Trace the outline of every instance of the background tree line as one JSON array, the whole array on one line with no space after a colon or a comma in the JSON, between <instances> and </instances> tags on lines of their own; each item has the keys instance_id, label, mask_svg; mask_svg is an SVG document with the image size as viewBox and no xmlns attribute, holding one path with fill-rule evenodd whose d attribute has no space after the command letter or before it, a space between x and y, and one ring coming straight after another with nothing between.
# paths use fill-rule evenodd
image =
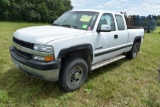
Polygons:
<instances>
[{"instance_id":1,"label":"background tree line","mask_svg":"<svg viewBox=\"0 0 160 107\"><path fill-rule=\"evenodd\" d=\"M35 22L52 22L56 19L62 14L67 11L72 9L71 1L69 0L0 0L0 20L3 21L18 21Z\"/></svg>"},{"instance_id":2,"label":"background tree line","mask_svg":"<svg viewBox=\"0 0 160 107\"><path fill-rule=\"evenodd\" d=\"M156 15L156 19L157 21L156 20L157 26L160 26L160 15L158 15L157 17Z\"/></svg>"}]
</instances>

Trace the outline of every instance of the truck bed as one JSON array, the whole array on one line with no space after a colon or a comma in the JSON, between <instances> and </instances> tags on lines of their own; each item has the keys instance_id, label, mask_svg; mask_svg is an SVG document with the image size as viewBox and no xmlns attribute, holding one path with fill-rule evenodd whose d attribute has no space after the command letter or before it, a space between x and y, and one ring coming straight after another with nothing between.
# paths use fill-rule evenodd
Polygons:
<instances>
[{"instance_id":1,"label":"truck bed","mask_svg":"<svg viewBox=\"0 0 160 107\"><path fill-rule=\"evenodd\" d=\"M139 26L127 26L127 29L145 29L143 27Z\"/></svg>"},{"instance_id":2,"label":"truck bed","mask_svg":"<svg viewBox=\"0 0 160 107\"><path fill-rule=\"evenodd\" d=\"M134 41L135 38L141 36L141 38L143 34L144 36L144 31L143 27L135 27L128 29L128 32L130 41Z\"/></svg>"}]
</instances>

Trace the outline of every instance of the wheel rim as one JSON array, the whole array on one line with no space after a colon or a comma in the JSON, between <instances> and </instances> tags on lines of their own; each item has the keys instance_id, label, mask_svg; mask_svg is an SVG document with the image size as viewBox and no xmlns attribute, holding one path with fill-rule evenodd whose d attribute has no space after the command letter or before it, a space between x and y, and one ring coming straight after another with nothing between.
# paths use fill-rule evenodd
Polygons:
<instances>
[{"instance_id":1,"label":"wheel rim","mask_svg":"<svg viewBox=\"0 0 160 107\"><path fill-rule=\"evenodd\" d=\"M136 44L133 50L133 57L135 58L137 55L137 49Z\"/></svg>"},{"instance_id":2,"label":"wheel rim","mask_svg":"<svg viewBox=\"0 0 160 107\"><path fill-rule=\"evenodd\" d=\"M78 66L74 67L70 73L70 75L69 80L70 84L75 85L77 85L81 80L83 76L83 72L84 74L82 67Z\"/></svg>"}]
</instances>

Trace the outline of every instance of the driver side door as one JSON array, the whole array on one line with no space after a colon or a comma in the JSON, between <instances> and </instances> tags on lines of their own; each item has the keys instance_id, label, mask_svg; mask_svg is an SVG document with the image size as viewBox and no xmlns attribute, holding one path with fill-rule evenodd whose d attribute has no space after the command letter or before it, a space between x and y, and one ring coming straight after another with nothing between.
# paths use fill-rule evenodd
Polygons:
<instances>
[{"instance_id":1,"label":"driver side door","mask_svg":"<svg viewBox=\"0 0 160 107\"><path fill-rule=\"evenodd\" d=\"M106 13L102 15L99 22L98 27L101 27L101 25L110 25L111 27L111 32L96 32L98 31L93 32L94 34L94 43L95 47L94 54L94 61L92 62L96 63L102 61L106 59L111 58L117 55L117 52L113 50L116 50L116 48L118 41L116 36L118 35L116 31L115 22L115 20L112 14L108 13Z\"/></svg>"}]
</instances>

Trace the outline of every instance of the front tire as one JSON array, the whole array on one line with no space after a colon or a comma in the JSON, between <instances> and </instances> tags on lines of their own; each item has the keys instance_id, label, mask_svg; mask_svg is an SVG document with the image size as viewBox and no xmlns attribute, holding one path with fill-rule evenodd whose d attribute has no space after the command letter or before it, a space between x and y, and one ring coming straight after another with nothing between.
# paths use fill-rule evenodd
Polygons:
<instances>
[{"instance_id":1,"label":"front tire","mask_svg":"<svg viewBox=\"0 0 160 107\"><path fill-rule=\"evenodd\" d=\"M88 76L88 67L87 63L84 59L75 57L76 58L70 58L66 59L63 63L62 61L61 73L60 71L59 85L61 88L63 90L67 92L71 92L77 90L75 89L79 89L86 80Z\"/></svg>"}]
</instances>

